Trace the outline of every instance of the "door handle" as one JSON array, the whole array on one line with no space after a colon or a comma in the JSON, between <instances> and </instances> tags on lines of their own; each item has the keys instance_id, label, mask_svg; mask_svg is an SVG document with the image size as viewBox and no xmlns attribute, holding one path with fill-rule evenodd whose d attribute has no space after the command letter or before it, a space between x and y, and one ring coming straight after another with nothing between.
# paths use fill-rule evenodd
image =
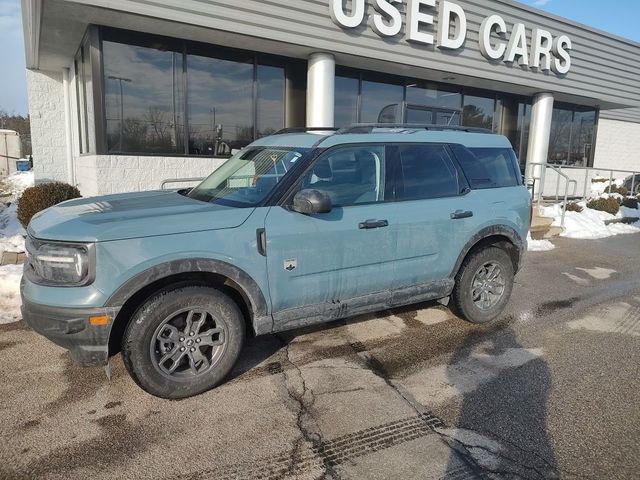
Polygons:
<instances>
[{"instance_id":1,"label":"door handle","mask_svg":"<svg viewBox=\"0 0 640 480\"><path fill-rule=\"evenodd\" d=\"M473 217L473 212L471 211L458 210L450 214L450 218L453 219L463 219Z\"/></svg>"},{"instance_id":2,"label":"door handle","mask_svg":"<svg viewBox=\"0 0 640 480\"><path fill-rule=\"evenodd\" d=\"M364 222L360 222L358 228L361 229L375 229L379 228L388 227L389 225L388 221L386 220L367 220Z\"/></svg>"}]
</instances>

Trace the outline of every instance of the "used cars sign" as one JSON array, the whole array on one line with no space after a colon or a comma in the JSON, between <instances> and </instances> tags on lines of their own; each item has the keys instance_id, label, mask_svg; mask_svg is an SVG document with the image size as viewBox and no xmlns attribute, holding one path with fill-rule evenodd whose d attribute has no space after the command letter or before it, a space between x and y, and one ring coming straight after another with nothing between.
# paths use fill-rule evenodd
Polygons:
<instances>
[{"instance_id":1,"label":"used cars sign","mask_svg":"<svg viewBox=\"0 0 640 480\"><path fill-rule=\"evenodd\" d=\"M500 60L511 64L516 63L522 67L534 70L546 71L550 70L559 75L567 75L571 66L571 58L569 53L572 48L571 39L565 35L554 37L549 31L533 26L530 45L526 33L527 26L522 23L516 23L510 28L500 15L494 14L485 18L480 26L479 37L479 49L483 56L491 61ZM467 21L464 9L458 4L448 1L440 1L436 9L436 0L406 0L406 28L405 39L410 42L430 45L435 44L438 48L453 50L463 48L467 39ZM400 7L405 0L372 0L375 12L370 19L371 29L382 37L392 37L401 33L403 20ZM349 29L359 27L366 19L366 0L352 0L350 11L346 11L343 0L330 0L330 12L332 20L340 27ZM437 14L439 29L436 33L432 27Z\"/></svg>"}]
</instances>

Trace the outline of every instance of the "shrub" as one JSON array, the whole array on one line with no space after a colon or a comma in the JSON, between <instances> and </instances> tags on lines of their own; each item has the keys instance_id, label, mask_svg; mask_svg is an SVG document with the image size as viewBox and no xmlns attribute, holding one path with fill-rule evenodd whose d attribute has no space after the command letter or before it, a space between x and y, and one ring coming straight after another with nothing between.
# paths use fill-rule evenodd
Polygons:
<instances>
[{"instance_id":1,"label":"shrub","mask_svg":"<svg viewBox=\"0 0 640 480\"><path fill-rule=\"evenodd\" d=\"M607 178L603 177L597 177L599 178L594 178L590 181L593 183L604 183L609 181Z\"/></svg>"},{"instance_id":2,"label":"shrub","mask_svg":"<svg viewBox=\"0 0 640 480\"><path fill-rule=\"evenodd\" d=\"M624 196L628 195L629 192L627 188L623 186L618 187L614 185L605 188L604 193L616 193L621 195Z\"/></svg>"},{"instance_id":3,"label":"shrub","mask_svg":"<svg viewBox=\"0 0 640 480\"><path fill-rule=\"evenodd\" d=\"M622 202L622 205L628 208L634 209L638 209L638 198L628 197L629 198L625 198Z\"/></svg>"},{"instance_id":4,"label":"shrub","mask_svg":"<svg viewBox=\"0 0 640 480\"><path fill-rule=\"evenodd\" d=\"M609 198L600 198L592 200L587 203L587 207L595 210L604 211L613 215L617 214L620 208L620 204L616 198L611 197Z\"/></svg>"},{"instance_id":5,"label":"shrub","mask_svg":"<svg viewBox=\"0 0 640 480\"><path fill-rule=\"evenodd\" d=\"M583 207L581 206L576 202L569 202L566 207L566 211L570 211L577 212L579 213L583 211Z\"/></svg>"},{"instance_id":6,"label":"shrub","mask_svg":"<svg viewBox=\"0 0 640 480\"><path fill-rule=\"evenodd\" d=\"M26 228L33 216L39 212L64 201L81 197L80 192L76 187L62 182L52 182L38 185L25 189L22 195L17 202L17 216L20 223Z\"/></svg>"}]
</instances>

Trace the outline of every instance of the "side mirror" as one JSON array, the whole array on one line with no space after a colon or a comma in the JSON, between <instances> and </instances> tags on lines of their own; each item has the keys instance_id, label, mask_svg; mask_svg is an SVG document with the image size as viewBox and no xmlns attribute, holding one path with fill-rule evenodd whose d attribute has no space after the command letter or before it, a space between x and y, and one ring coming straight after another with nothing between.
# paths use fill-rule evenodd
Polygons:
<instances>
[{"instance_id":1,"label":"side mirror","mask_svg":"<svg viewBox=\"0 0 640 480\"><path fill-rule=\"evenodd\" d=\"M305 189L300 191L294 196L292 209L296 212L304 214L329 213L332 209L332 203L331 199L327 193L319 190L311 189Z\"/></svg>"}]
</instances>

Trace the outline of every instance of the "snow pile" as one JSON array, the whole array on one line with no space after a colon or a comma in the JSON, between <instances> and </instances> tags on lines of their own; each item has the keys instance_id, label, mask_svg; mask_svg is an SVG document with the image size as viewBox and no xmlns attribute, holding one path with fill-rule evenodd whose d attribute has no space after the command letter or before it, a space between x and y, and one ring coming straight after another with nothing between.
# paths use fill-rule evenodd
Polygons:
<instances>
[{"instance_id":1,"label":"snow pile","mask_svg":"<svg viewBox=\"0 0 640 480\"><path fill-rule=\"evenodd\" d=\"M640 209L635 209L624 206L620 206L620 216L628 218L640 218Z\"/></svg>"},{"instance_id":2,"label":"snow pile","mask_svg":"<svg viewBox=\"0 0 640 480\"><path fill-rule=\"evenodd\" d=\"M0 211L0 259L3 252L24 252L24 239L25 231L17 219L17 215L16 204L14 203Z\"/></svg>"},{"instance_id":3,"label":"snow pile","mask_svg":"<svg viewBox=\"0 0 640 480\"><path fill-rule=\"evenodd\" d=\"M18 321L21 317L20 307L21 303L19 288L20 281L22 276L23 269L23 265L8 265L6 266L0 266L0 324L4 324Z\"/></svg>"},{"instance_id":4,"label":"snow pile","mask_svg":"<svg viewBox=\"0 0 640 480\"><path fill-rule=\"evenodd\" d=\"M531 238L530 233L527 238L528 247L528 251L535 252L539 252L550 251L556 248L549 240L535 240Z\"/></svg>"},{"instance_id":5,"label":"snow pile","mask_svg":"<svg viewBox=\"0 0 640 480\"><path fill-rule=\"evenodd\" d=\"M28 172L15 172L2 181L4 188L0 191L0 195L11 195L10 201L15 201L22 193L25 189L34 185L34 173L30 171Z\"/></svg>"},{"instance_id":6,"label":"snow pile","mask_svg":"<svg viewBox=\"0 0 640 480\"><path fill-rule=\"evenodd\" d=\"M609 177L603 177L599 175L594 175L591 180L591 195L595 197L599 197L610 186ZM625 183L626 177L623 178L613 179L611 183L615 186L620 188Z\"/></svg>"},{"instance_id":7,"label":"snow pile","mask_svg":"<svg viewBox=\"0 0 640 480\"><path fill-rule=\"evenodd\" d=\"M630 225L619 223L605 225L605 221L610 220L618 219L623 217L622 211L615 215L604 212L586 208L586 202L579 202L579 205L583 207L583 212L578 212L568 211L565 215L564 231L561 236L577 239L594 239L605 238L620 234L640 233L640 221ZM541 215L547 217L554 218L553 226L561 226L561 217L562 211L560 204L556 204L549 207L542 207L540 210ZM632 209L625 209L624 216L640 217L640 211ZM627 212L639 212L628 216Z\"/></svg>"},{"instance_id":8,"label":"snow pile","mask_svg":"<svg viewBox=\"0 0 640 480\"><path fill-rule=\"evenodd\" d=\"M0 259L3 252L24 252L24 236L26 233L20 224L17 219L17 206L15 202L26 188L33 186L34 182L33 172L16 172L2 181L2 188L0 191L0 195L9 195L8 200L13 202L7 207L0 203Z\"/></svg>"}]
</instances>

